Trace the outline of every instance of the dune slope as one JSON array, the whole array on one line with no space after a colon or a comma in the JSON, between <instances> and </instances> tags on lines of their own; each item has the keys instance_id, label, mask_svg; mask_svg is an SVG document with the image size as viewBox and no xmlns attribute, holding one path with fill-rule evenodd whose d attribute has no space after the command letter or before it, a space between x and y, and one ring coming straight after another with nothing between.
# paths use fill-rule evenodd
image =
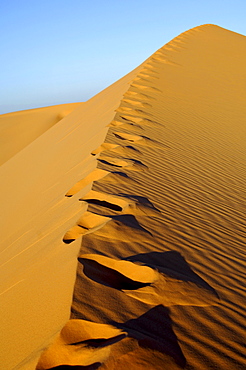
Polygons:
<instances>
[{"instance_id":1,"label":"dune slope","mask_svg":"<svg viewBox=\"0 0 246 370\"><path fill-rule=\"evenodd\" d=\"M0 115L0 144L1 150L0 165L12 157L51 127L57 123L82 103L71 103L69 104L65 104L41 108L15 112L6 114Z\"/></svg>"},{"instance_id":2,"label":"dune slope","mask_svg":"<svg viewBox=\"0 0 246 370\"><path fill-rule=\"evenodd\" d=\"M42 350L61 329L69 318L80 243L80 239L68 246L66 236L70 229L80 230L76 235L81 236L86 227L98 227L103 217L96 220L92 217L86 220L82 218L87 209L87 204L78 201L78 196L85 196L91 188L93 180L103 176L105 171L96 169L97 159L90 153L103 142L108 129L107 125L113 118L121 100L131 81L137 73L137 69L88 101L80 105L50 128L45 127L52 112L49 108L45 109L47 115L42 118L43 110L38 110L31 115L39 117L38 126L44 129L42 133L35 133L33 141L23 147L0 167L1 187L1 228L0 255L0 364L5 370L20 369L34 369ZM66 196L76 183L83 187L79 194L72 197ZM85 228L78 226L73 229L79 219Z\"/></svg>"},{"instance_id":3,"label":"dune slope","mask_svg":"<svg viewBox=\"0 0 246 370\"><path fill-rule=\"evenodd\" d=\"M246 180L245 145L246 133L245 80L246 44L245 37L214 25L205 25L185 32L161 48L135 70L75 110L28 145L0 167L2 182L2 214L3 236L1 240L1 284L0 301L2 335L0 357L5 369L51 369L74 368L120 370L128 367L133 370L208 369L245 369L245 186ZM78 256L77 275L75 282L76 258ZM70 321L69 310L72 301Z\"/></svg>"},{"instance_id":4,"label":"dune slope","mask_svg":"<svg viewBox=\"0 0 246 370\"><path fill-rule=\"evenodd\" d=\"M93 151L98 161L98 169L107 171L108 175L94 181L92 190L84 196L79 195L80 203L88 205L88 212L108 218L107 222L83 236L81 247L72 307L72 319L112 325L128 334L119 341L101 345L108 348L107 358L91 357L90 368L101 369L169 369L245 369L245 233L246 133L245 116L246 44L245 37L213 25L206 25L185 32L159 50L145 62L125 93L109 126L106 141ZM61 350L55 345L50 353L51 358ZM73 365L72 356L62 364ZM85 348L77 349L84 353Z\"/></svg>"}]
</instances>

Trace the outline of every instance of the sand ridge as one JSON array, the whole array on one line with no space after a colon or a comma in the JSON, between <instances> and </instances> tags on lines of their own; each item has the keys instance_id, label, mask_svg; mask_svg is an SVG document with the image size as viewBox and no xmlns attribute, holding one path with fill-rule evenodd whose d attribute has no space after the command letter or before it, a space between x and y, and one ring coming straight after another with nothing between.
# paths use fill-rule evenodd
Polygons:
<instances>
[{"instance_id":1,"label":"sand ridge","mask_svg":"<svg viewBox=\"0 0 246 370\"><path fill-rule=\"evenodd\" d=\"M66 313L52 331L54 339L51 345L51 331L39 341L40 352L45 346L37 366L40 370L66 366L93 369L123 369L127 366L133 369L244 369L244 333L242 323L245 313L244 283L245 207L245 108L241 103L245 94L241 88L245 62L245 37L212 25L206 25L185 32L159 50L126 78L119 81L64 119L62 135L57 131L57 140L63 151L68 147L71 153L62 172L62 186L49 185L47 192L53 197L60 188L58 202L50 205L44 217L54 210L42 226L46 231L55 213L58 227L55 233L59 241L52 256L64 256L61 265L60 283L73 274L63 274L65 265L71 271L72 264L66 265L65 259L73 261L75 255L79 255L70 320L65 324ZM81 156L81 142L76 140L83 121L100 122L100 133L88 132L88 144L84 150L82 163L74 159ZM41 250L36 252L43 260L48 248L38 240ZM46 260L42 267L45 273L54 266ZM25 279L12 281L13 289L25 283ZM38 142L49 141L51 131L40 137ZM29 359L19 367L26 369Z\"/></svg>"},{"instance_id":2,"label":"sand ridge","mask_svg":"<svg viewBox=\"0 0 246 370\"><path fill-rule=\"evenodd\" d=\"M243 312L243 296L239 280L242 276L244 236L242 226L245 222L242 209L244 203L241 192L245 167L236 174L229 163L233 158L244 167L241 153L245 150L242 141L235 146L238 129L242 134L246 131L232 107L237 103L237 95L230 95L231 103L230 118L222 115L226 93L221 94L221 81L224 85L224 72L236 74L230 63L225 64L225 58L230 58L231 53L228 49L227 37L235 42L234 49L238 51L245 42L244 38L215 26L205 26L185 33L165 46L144 64L144 71L133 80L113 120L110 124L106 142L121 145L130 145L141 151L141 162L149 170L144 172L131 172L127 166L120 167L126 176L117 177L108 160L115 161L140 159L139 151L128 153L123 158L119 152L112 150L101 152L99 159L107 156L107 161L99 161L98 167L112 172L107 177L95 182L92 190L136 200L125 212L118 209L106 209L98 203L90 204L88 208L99 214L110 216L112 220L99 230L83 238L74 295L71 317L109 322L128 331L128 336L135 341L137 347L112 363L109 358L101 368L121 369L131 360L142 358L137 368L158 368L167 364L170 369L183 368L233 368L240 369L244 368L243 349L243 332L239 325ZM118 261L130 261L136 265L136 272L143 264L158 272L159 279L142 287L140 282L127 280L127 272L112 267ZM81 294L84 288L92 291L89 304ZM163 328L165 335L155 329L155 340L151 329L159 324ZM237 121L237 128L232 131L229 124ZM204 83L204 72L211 80L208 84ZM143 331L148 345L141 343ZM141 145L141 136L147 137L145 145ZM170 343L162 348L167 338L172 338ZM217 66L226 64L219 74ZM140 107L136 101L149 103ZM157 147L153 144L158 140L163 144ZM110 298L111 302L110 313L107 302ZM143 91L148 97L141 100ZM228 85L225 91L230 92L230 81ZM110 258L110 262L105 265L105 258ZM169 327L175 327L175 336ZM232 291L227 281L236 289ZM213 80L213 90L212 95L210 87ZM147 347L153 351L150 357ZM236 192L231 193L231 187L235 188ZM101 295L100 306L97 297ZM236 80L240 84L239 73ZM116 302L120 302L120 312ZM195 61L190 67L190 60ZM148 74L146 70L155 71ZM236 334L237 341L232 340ZM206 343L206 351L202 343Z\"/></svg>"},{"instance_id":3,"label":"sand ridge","mask_svg":"<svg viewBox=\"0 0 246 370\"><path fill-rule=\"evenodd\" d=\"M3 235L1 242L1 284L0 291L1 302L0 306L2 335L0 339L1 346L0 359L6 370L11 370L17 366L26 370L34 368L40 354L69 318L72 295L80 240L78 236L100 227L100 222L94 222L97 216L91 215L90 224L86 224L83 215L87 210L87 203L78 200L90 191L93 180L106 175L105 171L96 169L97 159L90 153L103 143L107 130L106 126L114 117L114 110L119 106L119 101L128 87L128 82L137 73L137 69L88 101L80 105L56 124L51 127L17 153L0 167L1 179L1 199L2 211L1 224ZM63 240L72 228L72 242L69 246ZM22 302L18 307L18 316L16 316L16 302ZM17 354L15 348L19 348Z\"/></svg>"},{"instance_id":4,"label":"sand ridge","mask_svg":"<svg viewBox=\"0 0 246 370\"><path fill-rule=\"evenodd\" d=\"M189 68L186 61L186 50L200 52L199 45L207 42L208 58L217 51L217 42L212 42L211 35L216 39L226 31L211 25L186 32L164 47L147 60L140 72L134 79L116 111L116 115L108 125L109 129L105 144L101 144L94 155L98 156L98 168L107 171L108 175L94 182L92 189L81 201L89 200L89 212L111 219L89 235L83 235L72 309L72 319L84 319L96 322L111 323L127 332L133 346L122 340L118 344L120 349L117 355L113 352L98 364L99 369L123 369L129 362L139 369L160 368L167 364L170 369L188 367L206 369L215 366L229 369L237 360L237 369L243 368L243 358L240 354L240 346L231 343L231 360L228 359L225 340L220 347L213 332L214 326L207 323L207 316L221 323L220 332L225 330L224 322L231 309L224 300L230 292L223 284L224 274L220 259L226 263L227 254L230 253L230 260L240 265L236 251L242 251L242 228L235 236L233 249L221 251L217 248L219 238L234 232L227 219L240 217L237 209L230 208L229 215L222 211L222 203L229 211L226 201L217 187L212 173L206 172L206 166L220 168L220 159L225 166L225 152L218 136L215 149L212 144L216 133L204 131L205 144L199 130L204 130L204 119L209 120L200 104L202 112L196 113L196 125L186 119L190 106L186 101L188 84L180 85L179 78L184 77L177 68ZM172 105L172 84L166 91L167 73L183 93L180 106ZM217 275L207 273L211 269L206 262L208 254L214 257L213 261L218 270ZM198 329L189 342L182 330L190 330L194 325ZM195 100L193 89L201 78L198 70L189 92ZM144 166L146 171L133 171L130 162ZM222 171L220 181L231 183L231 176ZM229 327L240 333L239 322L235 318ZM210 326L209 335L200 333L200 327ZM117 206L119 197L129 205L125 208ZM210 349L214 347L218 349L219 356L215 360ZM220 127L220 121L212 120L215 132ZM218 226L217 217L227 230L226 234ZM201 346L205 339L208 350L204 354ZM217 161L210 152L205 153L206 145L215 153ZM90 303L86 298L84 291L90 291ZM188 356L190 344L195 355ZM241 304L239 293L237 304L239 313ZM172 327L174 323L179 335L174 334ZM211 243L212 232L216 241L215 246ZM219 198L220 210L214 210ZM206 139L208 133L212 141L209 145ZM208 217L208 207L215 217ZM156 326L163 327L164 334L159 331ZM216 103L224 104L220 96ZM217 153L218 144L221 151L220 158ZM203 352L204 356L200 361L199 352ZM143 100L142 91L148 91ZM209 98L205 90L203 99ZM213 73L213 63L208 72ZM180 125L175 118L179 114ZM189 171L185 170L188 159ZM206 229L210 229L205 238ZM210 185L208 190L206 180ZM225 43L224 55L227 47Z\"/></svg>"}]
</instances>

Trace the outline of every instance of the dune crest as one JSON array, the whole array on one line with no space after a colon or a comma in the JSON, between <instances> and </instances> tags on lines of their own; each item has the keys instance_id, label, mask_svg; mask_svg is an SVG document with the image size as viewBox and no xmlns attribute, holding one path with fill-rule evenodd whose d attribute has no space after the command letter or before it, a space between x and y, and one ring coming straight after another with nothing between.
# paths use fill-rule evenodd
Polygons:
<instances>
[{"instance_id":1,"label":"dune crest","mask_svg":"<svg viewBox=\"0 0 246 370\"><path fill-rule=\"evenodd\" d=\"M207 25L187 31L173 40L158 51L145 62L124 96L109 127L106 140L112 146L98 155L98 168L109 171L108 176L93 183L92 192L114 197L121 196L130 203L127 209L108 207L98 201L91 201L88 209L112 219L103 228L83 237L75 286L71 317L94 320L99 317L104 322L114 322L128 332L128 336L135 344L135 350L124 354L122 341L122 355L113 363L113 353L109 357L110 369L122 368L136 359L138 368L162 368L167 364L170 369L184 368L187 362L191 367L205 370L209 368L243 368L243 333L240 327L240 316L243 311L241 282L243 262L242 258L244 239L242 226L245 221L242 194L245 164L245 146L239 136L246 133L235 81L239 89L245 56L245 37L212 25ZM162 328L166 336L158 332L153 340L152 328L161 323L161 314L166 318ZM154 273L155 279L148 278L143 282L139 276L144 266ZM146 166L144 171L132 171L129 161ZM93 291L89 304L81 293L86 290ZM233 53L238 54L240 49L240 59L234 58L235 68L231 62ZM236 171L230 162L236 161L242 170ZM230 343L230 355L232 360L228 362L227 343L228 339ZM188 341L185 334L192 329L193 335ZM240 337L240 343L233 341L234 334ZM219 356L213 357L212 348L216 348ZM232 307L238 314L237 318L231 314ZM169 329L174 324L176 336ZM228 287L228 280L237 290ZM156 358L147 355L152 350ZM234 271L241 271L235 279ZM228 266L230 270L230 278L226 273ZM118 162L120 170L113 168ZM228 40L233 47L228 49ZM121 176L116 176L117 171L121 171ZM136 270L131 279L130 272Z\"/></svg>"},{"instance_id":2,"label":"dune crest","mask_svg":"<svg viewBox=\"0 0 246 370\"><path fill-rule=\"evenodd\" d=\"M2 182L2 210L1 269L0 314L3 337L0 341L2 350L0 363L8 370L18 369L45 369L57 367L83 367L99 369L123 369L131 364L133 369L221 369L243 369L245 365L244 352L245 342L242 322L245 312L244 275L246 154L245 96L244 81L246 57L246 44L243 36L213 25L205 25L185 32L166 44L136 69L76 109L17 153L0 167ZM70 320L68 315L74 289ZM20 319L16 317L16 301Z\"/></svg>"}]
</instances>

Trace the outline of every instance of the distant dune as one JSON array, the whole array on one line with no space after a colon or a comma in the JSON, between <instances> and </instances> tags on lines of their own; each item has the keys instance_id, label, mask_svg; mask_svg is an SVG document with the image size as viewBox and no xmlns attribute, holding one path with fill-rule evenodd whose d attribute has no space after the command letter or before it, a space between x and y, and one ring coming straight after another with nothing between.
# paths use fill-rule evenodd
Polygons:
<instances>
[{"instance_id":1,"label":"distant dune","mask_svg":"<svg viewBox=\"0 0 246 370\"><path fill-rule=\"evenodd\" d=\"M30 143L71 112L82 103L73 103L69 104L65 104L47 107L16 112L0 115L0 142L1 150L0 165L9 159Z\"/></svg>"},{"instance_id":2,"label":"distant dune","mask_svg":"<svg viewBox=\"0 0 246 370\"><path fill-rule=\"evenodd\" d=\"M3 160L0 168L1 178L2 237L0 251L1 299L1 339L0 364L4 370L87 369L130 370L196 369L245 370L245 292L246 126L245 119L246 37L213 25L204 25L183 33L161 48L137 68L87 102L57 106L0 116L0 129L3 142Z\"/></svg>"}]
</instances>

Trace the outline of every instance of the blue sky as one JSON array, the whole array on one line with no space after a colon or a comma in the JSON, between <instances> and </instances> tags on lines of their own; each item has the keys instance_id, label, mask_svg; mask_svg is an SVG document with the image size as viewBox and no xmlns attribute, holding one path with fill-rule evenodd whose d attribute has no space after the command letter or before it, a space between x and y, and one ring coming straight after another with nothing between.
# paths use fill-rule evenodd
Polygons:
<instances>
[{"instance_id":1,"label":"blue sky","mask_svg":"<svg viewBox=\"0 0 246 370\"><path fill-rule=\"evenodd\" d=\"M179 34L193 27L203 24L212 23L242 34L246 35L246 0L147 0L41 0L0 0L0 43L1 47L0 70L0 114L8 112L64 103L85 101L135 68L159 48Z\"/></svg>"}]
</instances>

